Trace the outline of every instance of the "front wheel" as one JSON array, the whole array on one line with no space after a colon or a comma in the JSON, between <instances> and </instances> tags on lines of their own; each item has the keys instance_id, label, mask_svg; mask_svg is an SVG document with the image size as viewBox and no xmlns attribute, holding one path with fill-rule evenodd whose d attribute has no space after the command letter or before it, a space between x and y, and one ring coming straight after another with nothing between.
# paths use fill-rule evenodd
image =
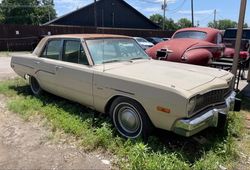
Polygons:
<instances>
[{"instance_id":1,"label":"front wheel","mask_svg":"<svg viewBox=\"0 0 250 170\"><path fill-rule=\"evenodd\" d=\"M146 141L151 132L153 127L151 122L146 112L142 106L137 102L131 99L123 97L118 97L120 98L115 99L111 106L110 111L110 115L115 126L119 133L124 137L133 139L141 137Z\"/></svg>"}]
</instances>

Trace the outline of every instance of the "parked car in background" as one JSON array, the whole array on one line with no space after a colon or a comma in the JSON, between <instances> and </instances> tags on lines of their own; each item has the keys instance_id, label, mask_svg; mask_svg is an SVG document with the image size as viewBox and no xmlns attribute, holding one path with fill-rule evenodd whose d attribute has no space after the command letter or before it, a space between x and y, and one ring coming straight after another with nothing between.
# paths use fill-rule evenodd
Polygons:
<instances>
[{"instance_id":1,"label":"parked car in background","mask_svg":"<svg viewBox=\"0 0 250 170\"><path fill-rule=\"evenodd\" d=\"M237 33L237 28L228 28L230 29L226 29L223 37L223 42L226 46L226 47L230 48L234 48L235 46L236 39ZM241 51L249 51L250 37L250 28L244 28L243 30L241 44Z\"/></svg>"},{"instance_id":2,"label":"parked car in background","mask_svg":"<svg viewBox=\"0 0 250 170\"><path fill-rule=\"evenodd\" d=\"M140 45L144 50L145 50L153 46L154 46L154 44L141 37L133 37Z\"/></svg>"},{"instance_id":3,"label":"parked car in background","mask_svg":"<svg viewBox=\"0 0 250 170\"><path fill-rule=\"evenodd\" d=\"M172 38L161 38L165 41L167 41L171 39Z\"/></svg>"},{"instance_id":4,"label":"parked car in background","mask_svg":"<svg viewBox=\"0 0 250 170\"><path fill-rule=\"evenodd\" d=\"M154 46L146 51L153 59L160 59L168 61L179 62L200 65L208 65L211 61L216 60L223 56L225 47L222 43L222 35L220 31L216 29L210 28L203 28L196 27L192 28L186 28L178 30L172 36L171 40L162 42Z\"/></svg>"},{"instance_id":5,"label":"parked car in background","mask_svg":"<svg viewBox=\"0 0 250 170\"><path fill-rule=\"evenodd\" d=\"M233 58L235 53L235 49L234 51L236 40L237 32L237 28L230 28L225 30L223 38L223 42L227 48L226 47L225 53L225 57ZM243 31L242 35L241 46L240 59L244 60L248 60L249 59L250 45L250 28L244 28Z\"/></svg>"},{"instance_id":6,"label":"parked car in background","mask_svg":"<svg viewBox=\"0 0 250 170\"><path fill-rule=\"evenodd\" d=\"M32 54L13 56L11 60L11 66L16 73L22 77L29 79L31 90L35 95L40 95L43 90L47 91L51 93L82 104L103 113L109 114L116 128L121 135L127 138L147 137L154 127L164 129L185 136L190 136L195 134L208 127L217 127L221 125L230 109L239 110L238 103L231 85L233 76L230 72L211 68L168 62L164 62L151 59L133 38L125 36L90 34L80 34L78 35L65 35L49 36L42 39Z\"/></svg>"},{"instance_id":7,"label":"parked car in background","mask_svg":"<svg viewBox=\"0 0 250 170\"><path fill-rule=\"evenodd\" d=\"M159 43L165 41L161 38L157 37L146 37L145 39L154 44L155 45Z\"/></svg>"}]
</instances>

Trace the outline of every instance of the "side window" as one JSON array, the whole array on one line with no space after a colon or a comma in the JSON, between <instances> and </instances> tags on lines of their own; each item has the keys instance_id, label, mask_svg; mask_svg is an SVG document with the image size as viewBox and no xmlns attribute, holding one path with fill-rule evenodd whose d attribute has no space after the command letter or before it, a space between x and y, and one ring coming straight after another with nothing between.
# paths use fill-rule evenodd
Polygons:
<instances>
[{"instance_id":1,"label":"side window","mask_svg":"<svg viewBox=\"0 0 250 170\"><path fill-rule=\"evenodd\" d=\"M218 32L216 42L217 44L221 44L223 40L222 37L223 36L219 33Z\"/></svg>"},{"instance_id":2,"label":"side window","mask_svg":"<svg viewBox=\"0 0 250 170\"><path fill-rule=\"evenodd\" d=\"M73 63L77 63L81 64L88 65L88 63L86 55L80 42L81 41L71 40L65 40L64 42L64 46L62 58L62 61L72 62Z\"/></svg>"},{"instance_id":3,"label":"side window","mask_svg":"<svg viewBox=\"0 0 250 170\"><path fill-rule=\"evenodd\" d=\"M61 40L52 40L50 41L49 41L41 57L45 57L46 58L58 60L60 55L61 45Z\"/></svg>"}]
</instances>

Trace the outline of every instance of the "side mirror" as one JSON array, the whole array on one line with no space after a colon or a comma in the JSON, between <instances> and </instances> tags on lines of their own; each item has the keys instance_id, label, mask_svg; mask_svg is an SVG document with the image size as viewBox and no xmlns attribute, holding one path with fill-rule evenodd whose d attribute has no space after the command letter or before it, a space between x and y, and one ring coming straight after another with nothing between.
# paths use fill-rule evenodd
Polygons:
<instances>
[{"instance_id":1,"label":"side mirror","mask_svg":"<svg viewBox=\"0 0 250 170\"><path fill-rule=\"evenodd\" d=\"M173 51L166 48L167 49L162 49L158 50L156 56L158 60L167 60L168 55L171 53L173 53Z\"/></svg>"}]
</instances>

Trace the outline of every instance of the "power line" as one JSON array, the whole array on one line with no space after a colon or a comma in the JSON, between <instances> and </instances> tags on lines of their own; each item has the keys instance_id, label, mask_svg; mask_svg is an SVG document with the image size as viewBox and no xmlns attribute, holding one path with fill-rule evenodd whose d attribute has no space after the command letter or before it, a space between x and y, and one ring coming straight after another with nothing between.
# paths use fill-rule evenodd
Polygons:
<instances>
[{"instance_id":1,"label":"power line","mask_svg":"<svg viewBox=\"0 0 250 170\"><path fill-rule=\"evenodd\" d=\"M186 2L186 0L183 0L181 4L177 7L173 9L168 9L169 12L174 12L178 11L183 7Z\"/></svg>"}]
</instances>

